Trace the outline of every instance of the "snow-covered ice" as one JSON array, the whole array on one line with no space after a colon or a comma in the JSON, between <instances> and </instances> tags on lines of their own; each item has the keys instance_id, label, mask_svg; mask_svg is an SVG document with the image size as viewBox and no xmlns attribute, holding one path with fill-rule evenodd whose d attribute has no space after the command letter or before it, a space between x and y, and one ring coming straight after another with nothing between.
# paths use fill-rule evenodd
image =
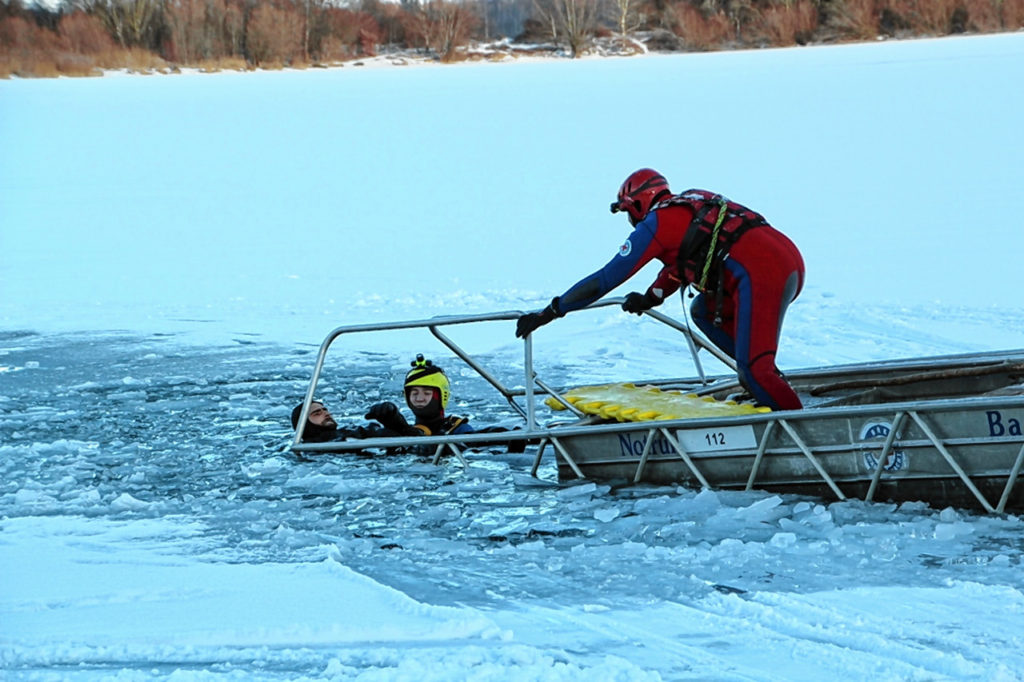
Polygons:
<instances>
[{"instance_id":1,"label":"snow-covered ice","mask_svg":"<svg viewBox=\"0 0 1024 682\"><path fill-rule=\"evenodd\" d=\"M652 486L616 489L596 483L558 484L550 460L531 478L532 455L481 453L437 467L412 457L295 459L289 452L288 412L303 394L321 339L337 325L540 306L613 256L628 226L606 208L623 177L638 166L658 167L678 189L697 185L722 192L764 213L803 248L809 285L787 318L780 358L782 367L1024 347L1019 227L1024 89L1024 34L778 50L519 64L0 82L0 587L0 678L16 680L687 680L1024 680L1024 526L1018 516L980 516L962 510ZM534 335L537 366L564 382L684 374L683 349L644 320L613 312L560 319ZM455 380L455 410L479 423L514 419L509 407L419 332L342 342L326 367L321 392L336 413L359 422L367 404L395 396L412 353L425 352L444 362ZM473 335L470 346L511 376L522 349L507 322ZM655 273L650 268L616 293L644 288Z\"/></svg>"}]
</instances>

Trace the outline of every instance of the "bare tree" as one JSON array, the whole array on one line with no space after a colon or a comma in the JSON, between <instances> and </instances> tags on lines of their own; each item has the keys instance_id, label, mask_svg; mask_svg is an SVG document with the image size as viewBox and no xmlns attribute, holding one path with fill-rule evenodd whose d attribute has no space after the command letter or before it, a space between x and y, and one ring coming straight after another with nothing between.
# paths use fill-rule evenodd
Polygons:
<instances>
[{"instance_id":1,"label":"bare tree","mask_svg":"<svg viewBox=\"0 0 1024 682\"><path fill-rule=\"evenodd\" d=\"M552 40L559 41L560 31L555 4L556 0L533 0L534 13L540 24L547 27L547 32Z\"/></svg>"},{"instance_id":2,"label":"bare tree","mask_svg":"<svg viewBox=\"0 0 1024 682\"><path fill-rule=\"evenodd\" d=\"M641 24L641 20L637 11L637 7L640 3L640 0L614 0L615 22L619 34L624 37L638 29Z\"/></svg>"},{"instance_id":3,"label":"bare tree","mask_svg":"<svg viewBox=\"0 0 1024 682\"><path fill-rule=\"evenodd\" d=\"M433 34L433 46L442 59L449 59L454 56L456 49L461 45L465 44L472 29L478 20L477 15L466 5L459 2L450 2L443 0L435 0L428 5L434 27Z\"/></svg>"},{"instance_id":4,"label":"bare tree","mask_svg":"<svg viewBox=\"0 0 1024 682\"><path fill-rule=\"evenodd\" d=\"M468 41L470 33L480 19L470 6L462 2L446 0L427 0L415 5L409 0L403 0L402 5L413 19L414 32L419 36L424 46L435 53L443 60L450 60L455 54L456 49Z\"/></svg>"},{"instance_id":5,"label":"bare tree","mask_svg":"<svg viewBox=\"0 0 1024 682\"><path fill-rule=\"evenodd\" d=\"M295 0L300 5L303 16L303 51L306 62L311 61L311 55L318 53L322 42L329 34L328 10L329 0Z\"/></svg>"},{"instance_id":6,"label":"bare tree","mask_svg":"<svg viewBox=\"0 0 1024 682\"><path fill-rule=\"evenodd\" d=\"M701 6L707 15L718 13L724 13L733 24L736 38L742 38L742 31L743 25L752 21L756 18L756 12L752 0L703 0Z\"/></svg>"},{"instance_id":7,"label":"bare tree","mask_svg":"<svg viewBox=\"0 0 1024 682\"><path fill-rule=\"evenodd\" d=\"M303 19L298 10L278 8L270 4L260 4L253 11L246 26L246 44L249 59L255 64L260 65L279 63L292 63L302 55L303 43Z\"/></svg>"},{"instance_id":8,"label":"bare tree","mask_svg":"<svg viewBox=\"0 0 1024 682\"><path fill-rule=\"evenodd\" d=\"M568 44L572 58L578 57L586 46L595 29L598 12L598 5L597 0L554 0L557 18L561 26L563 38Z\"/></svg>"},{"instance_id":9,"label":"bare tree","mask_svg":"<svg viewBox=\"0 0 1024 682\"><path fill-rule=\"evenodd\" d=\"M209 7L209 15L217 27L217 48L216 56L224 56L228 55L239 56L244 56L245 20L246 22L245 10L241 0L211 0Z\"/></svg>"},{"instance_id":10,"label":"bare tree","mask_svg":"<svg viewBox=\"0 0 1024 682\"><path fill-rule=\"evenodd\" d=\"M165 7L165 15L170 38L168 49L168 56L172 59L186 64L195 63L198 58L202 56L202 37L206 24L205 0L169 0Z\"/></svg>"},{"instance_id":11,"label":"bare tree","mask_svg":"<svg viewBox=\"0 0 1024 682\"><path fill-rule=\"evenodd\" d=\"M598 0L536 0L535 7L540 18L549 26L552 39L558 42L565 42L573 59L581 55L596 27L599 7Z\"/></svg>"},{"instance_id":12,"label":"bare tree","mask_svg":"<svg viewBox=\"0 0 1024 682\"><path fill-rule=\"evenodd\" d=\"M168 39L163 47L165 58L188 64L192 64L205 59L215 59L231 56L242 56L244 29L244 15L243 0L163 0L163 14Z\"/></svg>"},{"instance_id":13,"label":"bare tree","mask_svg":"<svg viewBox=\"0 0 1024 682\"><path fill-rule=\"evenodd\" d=\"M124 47L136 47L157 48L161 9L158 0L85 0L83 8L102 19L113 37Z\"/></svg>"}]
</instances>

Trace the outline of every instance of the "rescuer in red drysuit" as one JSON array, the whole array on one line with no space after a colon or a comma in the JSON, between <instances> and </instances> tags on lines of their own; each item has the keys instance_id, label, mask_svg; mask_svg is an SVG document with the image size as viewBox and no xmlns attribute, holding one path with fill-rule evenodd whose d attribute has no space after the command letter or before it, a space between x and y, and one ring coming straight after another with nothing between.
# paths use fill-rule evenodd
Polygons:
<instances>
[{"instance_id":1,"label":"rescuer in red drysuit","mask_svg":"<svg viewBox=\"0 0 1024 682\"><path fill-rule=\"evenodd\" d=\"M799 397L777 370L775 359L782 322L787 308L803 287L804 263L795 245L760 215L717 194L695 189L673 196L664 177L652 169L641 169L630 175L622 185L610 211L627 213L634 230L607 265L581 280L541 311L520 316L515 334L522 339L537 328L569 312L584 308L619 286L654 258L665 265L646 293L628 293L622 306L625 311L638 314L657 305L682 286L692 285L699 291L690 307L691 316L706 337L736 361L740 381L757 403L778 410L802 408Z\"/></svg>"}]
</instances>

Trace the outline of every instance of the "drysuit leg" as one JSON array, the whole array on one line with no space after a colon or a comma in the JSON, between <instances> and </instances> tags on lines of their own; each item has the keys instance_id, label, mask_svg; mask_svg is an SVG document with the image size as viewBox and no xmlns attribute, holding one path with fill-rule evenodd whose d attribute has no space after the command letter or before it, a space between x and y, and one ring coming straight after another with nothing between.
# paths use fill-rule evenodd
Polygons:
<instances>
[{"instance_id":1,"label":"drysuit leg","mask_svg":"<svg viewBox=\"0 0 1024 682\"><path fill-rule=\"evenodd\" d=\"M776 365L776 355L784 317L789 305L798 295L803 286L804 266L801 255L789 239L771 227L765 226L751 231L735 244L725 264L727 275L726 285L735 300L735 318L736 357L740 372L756 401L775 410L799 409L803 406L796 393L781 375ZM729 287L729 277L734 280L734 287Z\"/></svg>"},{"instance_id":2,"label":"drysuit leg","mask_svg":"<svg viewBox=\"0 0 1024 682\"><path fill-rule=\"evenodd\" d=\"M803 283L803 260L790 241L772 228L765 227L751 232L736 244L725 263L723 295L720 307L720 325L714 325L716 294L700 294L691 305L691 315L702 332L721 349L735 359L740 382L758 403L776 410L799 409L802 405L799 397L778 371L775 360L782 323L788 306L798 295Z\"/></svg>"},{"instance_id":3,"label":"drysuit leg","mask_svg":"<svg viewBox=\"0 0 1024 682\"><path fill-rule=\"evenodd\" d=\"M779 334L786 309L795 295L799 281L799 274L794 272L783 282L782 291L762 291L756 295L749 276L745 275L740 280L736 295L736 332L737 366L741 381L758 403L774 410L800 409L802 404L797 394L781 375L775 363Z\"/></svg>"}]
</instances>

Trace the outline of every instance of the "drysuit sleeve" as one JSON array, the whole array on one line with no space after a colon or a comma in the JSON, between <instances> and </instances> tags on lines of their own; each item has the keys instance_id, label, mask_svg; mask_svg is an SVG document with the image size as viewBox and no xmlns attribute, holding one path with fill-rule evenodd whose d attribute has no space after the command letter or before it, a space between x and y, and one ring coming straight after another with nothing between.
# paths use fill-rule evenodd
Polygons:
<instances>
[{"instance_id":1,"label":"drysuit sleeve","mask_svg":"<svg viewBox=\"0 0 1024 682\"><path fill-rule=\"evenodd\" d=\"M382 438L390 438L402 436L402 434L375 423L371 423L364 426L342 427L337 430L337 436L335 440L359 439Z\"/></svg>"},{"instance_id":2,"label":"drysuit sleeve","mask_svg":"<svg viewBox=\"0 0 1024 682\"><path fill-rule=\"evenodd\" d=\"M640 222L620 248L617 255L610 260L603 268L583 278L558 298L556 312L560 315L584 308L602 297L623 283L655 257L660 248L654 240L654 220Z\"/></svg>"}]
</instances>

